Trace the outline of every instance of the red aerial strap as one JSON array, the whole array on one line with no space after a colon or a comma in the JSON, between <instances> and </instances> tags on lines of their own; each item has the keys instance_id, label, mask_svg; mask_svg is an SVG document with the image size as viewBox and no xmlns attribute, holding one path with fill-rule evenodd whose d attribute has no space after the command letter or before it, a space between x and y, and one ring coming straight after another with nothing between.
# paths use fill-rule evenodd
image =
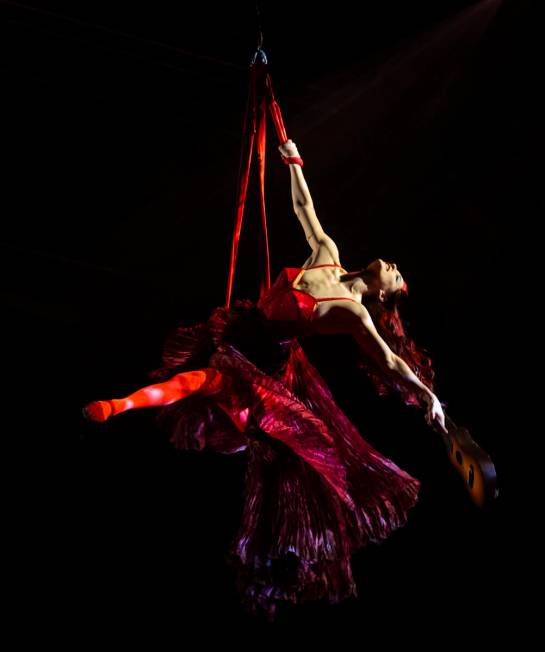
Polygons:
<instances>
[{"instance_id":1,"label":"red aerial strap","mask_svg":"<svg viewBox=\"0 0 545 652\"><path fill-rule=\"evenodd\" d=\"M282 145L288 140L279 106L275 100L270 76L268 72L266 56L259 48L251 65L248 100L244 122L243 139L239 172L235 221L231 248L230 263L225 308L230 306L233 282L246 198L250 170L255 138L257 133L257 151L261 216L260 248L263 253L262 257L263 265L260 283L260 299L270 289L270 265L267 230L264 186L265 172L266 126L266 110L268 105L279 141Z\"/></svg>"}]
</instances>

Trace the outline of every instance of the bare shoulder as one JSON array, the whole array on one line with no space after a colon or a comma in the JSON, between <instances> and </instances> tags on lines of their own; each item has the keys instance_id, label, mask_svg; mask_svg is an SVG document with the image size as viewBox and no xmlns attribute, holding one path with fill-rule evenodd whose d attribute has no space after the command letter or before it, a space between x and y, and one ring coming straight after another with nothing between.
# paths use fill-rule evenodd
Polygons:
<instances>
[{"instance_id":1,"label":"bare shoulder","mask_svg":"<svg viewBox=\"0 0 545 652\"><path fill-rule=\"evenodd\" d=\"M341 266L339 251L337 246L333 239L329 235L324 234L316 245L311 255L304 264L303 267L326 264L333 264Z\"/></svg>"}]
</instances>

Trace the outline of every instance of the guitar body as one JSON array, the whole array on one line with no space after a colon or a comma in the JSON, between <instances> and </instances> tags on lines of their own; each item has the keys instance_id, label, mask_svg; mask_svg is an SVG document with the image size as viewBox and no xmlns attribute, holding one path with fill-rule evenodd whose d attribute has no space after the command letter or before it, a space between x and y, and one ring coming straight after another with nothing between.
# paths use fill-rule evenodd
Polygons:
<instances>
[{"instance_id":1,"label":"guitar body","mask_svg":"<svg viewBox=\"0 0 545 652\"><path fill-rule=\"evenodd\" d=\"M490 456L474 441L466 428L457 426L445 413L445 424L448 431L448 435L438 427L434 428L442 435L451 463L462 478L472 501L479 507L484 507L495 499L499 493L497 485L496 471Z\"/></svg>"}]
</instances>

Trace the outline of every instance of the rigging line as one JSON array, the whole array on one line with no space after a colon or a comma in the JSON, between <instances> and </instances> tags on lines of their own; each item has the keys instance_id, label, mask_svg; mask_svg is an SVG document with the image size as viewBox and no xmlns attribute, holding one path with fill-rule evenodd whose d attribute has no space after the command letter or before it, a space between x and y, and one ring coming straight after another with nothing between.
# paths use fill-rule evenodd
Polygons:
<instances>
[{"instance_id":1,"label":"rigging line","mask_svg":"<svg viewBox=\"0 0 545 652\"><path fill-rule=\"evenodd\" d=\"M262 30L260 13L259 8L259 4L260 3L256 2L256 15L257 19L258 39L258 44L257 46L259 50L262 48L263 42L263 34Z\"/></svg>"},{"instance_id":2,"label":"rigging line","mask_svg":"<svg viewBox=\"0 0 545 652\"><path fill-rule=\"evenodd\" d=\"M158 41L154 39L150 39L113 29L109 27L76 18L63 14L46 10L16 2L13 0L2 0L2 3L23 9L27 11L32 11L41 14L63 19L86 27L90 27L119 36L149 44L180 54L239 70L245 70L246 66L241 66L232 62L200 54Z\"/></svg>"},{"instance_id":3,"label":"rigging line","mask_svg":"<svg viewBox=\"0 0 545 652\"><path fill-rule=\"evenodd\" d=\"M160 42L124 33L105 27L63 15L29 6L10 0L0 0L1 4L7 4L37 12L61 17L73 22L94 27L101 30L124 36L147 43L155 44L160 47L191 56L197 59L209 60L237 70L247 70L247 66L242 66L203 55L197 54ZM110 52L119 53L135 59L144 61L206 79L217 81L218 78L174 65L148 58L141 55L125 51L112 49L91 41L86 41L72 35L55 32L49 29L19 20L8 18L2 18L7 21L17 23L30 28L83 43ZM305 102L284 92L283 98L296 104L305 106ZM223 84L239 88L239 84L222 79Z\"/></svg>"},{"instance_id":4,"label":"rigging line","mask_svg":"<svg viewBox=\"0 0 545 652\"><path fill-rule=\"evenodd\" d=\"M102 265L88 261L75 259L52 252L36 250L10 243L1 242L0 245L1 248L10 250L19 254L26 255L36 258L45 258L58 263L90 269L96 271L132 278L136 280L144 280L149 278L149 272L145 275L132 272L128 270L124 270Z\"/></svg>"},{"instance_id":5,"label":"rigging line","mask_svg":"<svg viewBox=\"0 0 545 652\"><path fill-rule=\"evenodd\" d=\"M71 93L75 92L85 96L89 96L96 100L98 99L107 102L111 102L112 96L99 92L94 89L85 87L79 87L71 90ZM46 85L51 84L51 88L58 88L54 86L55 82L52 78L32 72L25 72L25 80L30 80ZM217 122L208 127L209 132L220 133L234 139L238 137L238 132L236 132L226 126L222 126ZM194 120L190 117L185 117L184 114L178 114L178 120L183 124L194 126ZM201 105L193 101L191 108L197 108ZM19 86L21 81L20 76L15 77ZM3 72L12 73L7 69L3 69ZM187 100L184 101L187 105Z\"/></svg>"},{"instance_id":6,"label":"rigging line","mask_svg":"<svg viewBox=\"0 0 545 652\"><path fill-rule=\"evenodd\" d=\"M107 52L124 55L130 58L136 59L198 77L220 83L226 86L230 86L234 88L240 88L242 83L227 81L225 77L208 75L190 68L183 68L177 65L167 63L122 50L118 49L114 49L92 41L88 41L69 34L56 32L49 28L36 25L13 18L0 17L0 20L17 24L38 31L51 34L60 38L64 38L85 44ZM297 105L306 106L312 105L283 92L283 98ZM247 66L242 67L237 67L238 70L248 70ZM10 1L10 0L0 0L0 2Z\"/></svg>"},{"instance_id":7,"label":"rigging line","mask_svg":"<svg viewBox=\"0 0 545 652\"><path fill-rule=\"evenodd\" d=\"M143 61L198 77L216 82L220 81L222 84L239 88L240 84L228 81L225 78L208 75L190 68L183 68L177 65L171 64L146 57L142 55L118 49L114 49L110 47L91 41L85 40L70 34L56 32L49 28L36 25L12 18L4 18L3 21L17 24L38 31L53 35L62 38L85 44L110 53L125 55L130 58Z\"/></svg>"}]
</instances>

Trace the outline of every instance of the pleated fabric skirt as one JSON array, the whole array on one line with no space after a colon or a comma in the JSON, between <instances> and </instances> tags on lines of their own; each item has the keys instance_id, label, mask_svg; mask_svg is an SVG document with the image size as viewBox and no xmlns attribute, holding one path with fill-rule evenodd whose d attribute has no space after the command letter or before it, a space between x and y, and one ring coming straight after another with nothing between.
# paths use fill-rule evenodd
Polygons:
<instances>
[{"instance_id":1,"label":"pleated fabric skirt","mask_svg":"<svg viewBox=\"0 0 545 652\"><path fill-rule=\"evenodd\" d=\"M216 308L207 322L174 330L166 340L162 366L149 374L152 379L165 379L181 371L212 367L222 372L223 383L213 393L194 395L159 409L158 423L170 433L170 441L179 449L207 450L227 454L245 452L247 460L243 511L240 526L225 555L236 571L236 585L242 603L251 614L263 613L272 622L281 603L324 599L333 603L358 595L351 568L351 554L370 543L379 543L406 523L409 509L417 503L420 482L372 447L339 408L322 377L308 359L296 337L279 339L254 302L238 299L230 309ZM246 425L243 429L231 415L241 416Z\"/></svg>"}]
</instances>

